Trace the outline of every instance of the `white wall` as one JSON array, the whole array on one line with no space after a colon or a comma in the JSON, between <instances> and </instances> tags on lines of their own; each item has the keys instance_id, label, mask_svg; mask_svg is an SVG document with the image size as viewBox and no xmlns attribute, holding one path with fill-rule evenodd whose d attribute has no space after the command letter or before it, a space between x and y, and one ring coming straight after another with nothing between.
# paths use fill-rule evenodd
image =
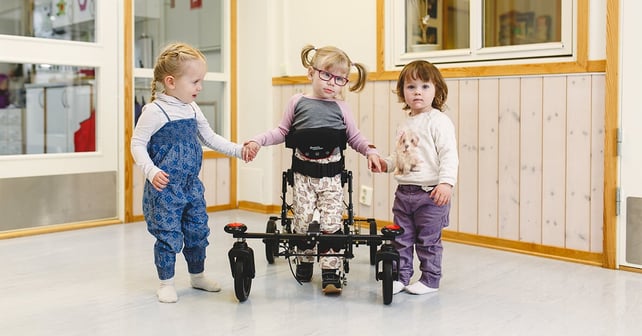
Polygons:
<instances>
[{"instance_id":1,"label":"white wall","mask_svg":"<svg viewBox=\"0 0 642 336\"><path fill-rule=\"evenodd\" d=\"M353 61L365 64L370 72L376 71L376 0L328 0L324 1L306 0L274 0L267 3L260 1L238 1L238 107L239 142L243 141L256 134L275 127L283 111L275 111L271 78L279 76L299 76L305 73L299 58L301 46L312 44L316 46L333 45L345 50ZM240 163L238 200L269 204L281 204L277 195L272 195L273 185L281 182L271 179L275 175L273 161L275 156L273 148L262 148L256 160L248 164ZM606 0L590 0L590 43L589 58L593 60L605 59L605 46Z\"/></svg>"},{"instance_id":2,"label":"white wall","mask_svg":"<svg viewBox=\"0 0 642 336\"><path fill-rule=\"evenodd\" d=\"M238 1L238 32L237 39L238 95L237 100L238 142L243 142L256 134L273 127L272 91L271 82L273 64L277 63L275 55L279 50L275 41L275 32L279 19L275 17L274 12L280 10L282 0L268 2L260 1ZM238 185L239 195L238 199L263 203L271 203L270 198L264 190L272 190L273 181L264 177L266 172L269 168L270 148L264 148L258 158L250 164L240 163Z\"/></svg>"}]
</instances>

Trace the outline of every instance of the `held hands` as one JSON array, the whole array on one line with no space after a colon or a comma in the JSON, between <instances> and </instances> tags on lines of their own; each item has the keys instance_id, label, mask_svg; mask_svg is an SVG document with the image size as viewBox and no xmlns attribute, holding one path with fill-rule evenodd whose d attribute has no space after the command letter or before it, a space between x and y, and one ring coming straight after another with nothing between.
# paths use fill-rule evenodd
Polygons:
<instances>
[{"instance_id":1,"label":"held hands","mask_svg":"<svg viewBox=\"0 0 642 336\"><path fill-rule=\"evenodd\" d=\"M254 141L249 140L251 141L248 141L243 144L242 153L242 158L245 162L249 162L253 160L255 158L259 151L261 147L259 144Z\"/></svg>"},{"instance_id":2,"label":"held hands","mask_svg":"<svg viewBox=\"0 0 642 336\"><path fill-rule=\"evenodd\" d=\"M369 156L368 157L368 168L374 173L378 173L387 172L387 164L385 160L376 155L371 155ZM376 159L376 164L371 164L371 157L375 157L373 158Z\"/></svg>"},{"instance_id":3,"label":"held hands","mask_svg":"<svg viewBox=\"0 0 642 336\"><path fill-rule=\"evenodd\" d=\"M168 185L169 181L169 175L163 171L159 171L154 177L152 181L151 182L152 186L158 191L160 192L161 191Z\"/></svg>"},{"instance_id":4,"label":"held hands","mask_svg":"<svg viewBox=\"0 0 642 336\"><path fill-rule=\"evenodd\" d=\"M433 200L437 206L442 206L447 204L450 202L452 194L452 188L453 188L450 184L446 183L440 183L431 191L430 196Z\"/></svg>"},{"instance_id":5,"label":"held hands","mask_svg":"<svg viewBox=\"0 0 642 336\"><path fill-rule=\"evenodd\" d=\"M368 164L368 169L372 171L373 172L380 172L381 170L381 161L384 161L376 154L371 154L367 156Z\"/></svg>"}]
</instances>

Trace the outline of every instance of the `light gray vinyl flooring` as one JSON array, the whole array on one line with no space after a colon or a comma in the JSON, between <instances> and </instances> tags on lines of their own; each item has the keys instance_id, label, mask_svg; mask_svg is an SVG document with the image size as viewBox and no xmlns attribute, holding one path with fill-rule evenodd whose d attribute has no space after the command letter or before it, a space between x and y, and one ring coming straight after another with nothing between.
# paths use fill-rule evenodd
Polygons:
<instances>
[{"instance_id":1,"label":"light gray vinyl flooring","mask_svg":"<svg viewBox=\"0 0 642 336\"><path fill-rule=\"evenodd\" d=\"M158 283L153 264L153 239L142 222L11 239L0 240L0 335L265 335L638 335L642 335L642 274L621 271L453 243L444 242L443 275L440 292L418 296L402 293L395 295L390 305L383 305L381 282L374 279L374 267L370 265L367 245L355 248L356 257L351 260L347 284L341 296L327 297L320 292L320 270L316 267L312 282L301 286L293 279L286 259L279 257L273 265L267 264L261 239L248 240L255 252L256 274L248 300L240 304L236 299L227 254L235 239L223 231L224 224L235 221L246 223L252 232L264 232L268 216L239 210L210 213L212 232L205 271L222 283L223 290L217 294L190 289L184 259L179 256L176 279L179 301L174 304L160 304L154 296Z\"/></svg>"}]
</instances>

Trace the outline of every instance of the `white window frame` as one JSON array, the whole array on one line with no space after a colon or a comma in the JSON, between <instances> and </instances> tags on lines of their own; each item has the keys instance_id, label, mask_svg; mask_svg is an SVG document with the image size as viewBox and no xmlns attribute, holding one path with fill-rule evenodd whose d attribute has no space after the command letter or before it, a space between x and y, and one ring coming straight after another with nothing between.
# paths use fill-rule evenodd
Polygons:
<instances>
[{"instance_id":1,"label":"white window frame","mask_svg":"<svg viewBox=\"0 0 642 336\"><path fill-rule=\"evenodd\" d=\"M406 1L394 0L385 0L385 26L391 28L386 30L386 50L392 51L386 55L386 69L398 69L409 62L419 59L427 59L436 64L450 64L459 66L472 65L507 64L559 62L575 60L577 55L576 45L577 31L577 0L562 0L561 19L561 42L540 43L523 45L492 47L483 47L483 31L482 27L483 11L483 0L470 0L470 48L464 49L441 50L418 52L406 52L406 23L405 19L406 7Z\"/></svg>"},{"instance_id":2,"label":"white window frame","mask_svg":"<svg viewBox=\"0 0 642 336\"><path fill-rule=\"evenodd\" d=\"M95 42L81 42L10 35L0 35L0 44L3 48L0 52L0 62L15 63L67 65L71 66L92 67L96 69L95 89L96 101L96 152L0 155L0 178L8 178L113 171L119 170L119 149L123 142L118 130L122 129L120 118L123 97L120 93L122 78L122 48L120 44L122 33L120 26L113 24L118 22L123 10L122 1L95 1Z\"/></svg>"}]
</instances>

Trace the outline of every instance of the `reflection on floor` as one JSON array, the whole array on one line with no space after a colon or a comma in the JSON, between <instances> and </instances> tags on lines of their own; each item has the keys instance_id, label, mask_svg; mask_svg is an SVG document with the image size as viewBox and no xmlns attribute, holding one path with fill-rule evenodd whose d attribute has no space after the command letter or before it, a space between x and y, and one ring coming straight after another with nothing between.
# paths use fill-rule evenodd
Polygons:
<instances>
[{"instance_id":1,"label":"reflection on floor","mask_svg":"<svg viewBox=\"0 0 642 336\"><path fill-rule=\"evenodd\" d=\"M152 240L143 222L4 240L0 240L2 279L0 283L0 334L6 335L354 335L639 335L642 312L642 274L620 271L446 242L441 289L437 293L418 296L402 293L395 295L390 305L382 305L381 282L374 279L374 268L369 263L368 246L355 247L356 258L351 261L347 285L340 296L323 296L320 286L320 270L316 267L312 281L301 286L293 278L286 259L278 258L272 266L265 261L264 246L260 239L247 240L255 252L256 274L248 300L240 304L236 299L227 254L235 240L223 231L224 224L235 221L246 223L252 232L264 232L268 215L234 210L209 214L212 231L206 264L206 273L217 278L224 288L217 294L190 289L184 259L178 258L176 279L179 301L175 304L160 304L154 295L158 282L153 264Z\"/></svg>"}]
</instances>

